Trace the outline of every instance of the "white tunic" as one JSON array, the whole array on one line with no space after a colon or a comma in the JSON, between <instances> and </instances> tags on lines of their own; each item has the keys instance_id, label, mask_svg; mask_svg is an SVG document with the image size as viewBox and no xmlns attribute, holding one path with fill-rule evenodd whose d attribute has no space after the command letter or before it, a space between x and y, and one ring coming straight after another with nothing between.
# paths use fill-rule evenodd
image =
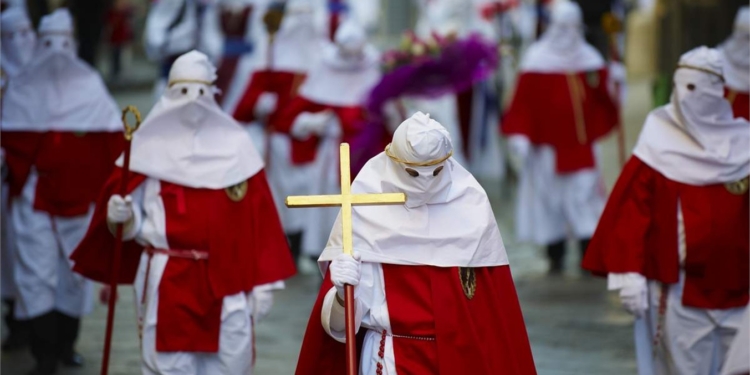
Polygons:
<instances>
[{"instance_id":1,"label":"white tunic","mask_svg":"<svg viewBox=\"0 0 750 375\"><path fill-rule=\"evenodd\" d=\"M518 200L516 208L516 232L518 241L529 241L542 246L562 240L570 235L580 239L590 238L593 234L606 201L606 195L600 172L598 167L562 174L557 173L555 166L556 162L554 149L549 146L529 146L527 140L514 136L509 139L512 148L528 148L528 150L518 152L527 155L523 160L518 191Z\"/></svg>"},{"instance_id":2,"label":"white tunic","mask_svg":"<svg viewBox=\"0 0 750 375\"><path fill-rule=\"evenodd\" d=\"M251 291L238 293L224 298L221 316L221 331L218 353L200 353L178 352L160 353L156 351L156 331L159 296L158 287L169 257L164 254L155 254L151 257L145 252L141 255L141 260L134 283L138 317L142 330L142 371L144 375L159 374L240 374L247 375L252 374L253 358L253 322L251 317L253 309ZM155 248L169 249L166 236L166 219L164 205L160 195L160 181L149 177L132 193L134 213L134 225L130 232L124 234L124 238L135 238L138 243L150 245ZM257 290L283 289L283 281L256 287ZM149 271L145 302L141 305L147 269ZM151 258L150 269L147 265Z\"/></svg>"},{"instance_id":3,"label":"white tunic","mask_svg":"<svg viewBox=\"0 0 750 375\"><path fill-rule=\"evenodd\" d=\"M17 319L31 319L55 310L74 317L80 317L90 312L93 307L93 286L91 282L71 270L72 264L69 257L83 238L87 230L93 210L93 204L88 214L72 217L51 216L46 212L38 211L33 208L37 177L36 172L32 169L20 197L13 200L11 210L11 221L16 238L14 274L18 295L15 311Z\"/></svg>"}]
</instances>

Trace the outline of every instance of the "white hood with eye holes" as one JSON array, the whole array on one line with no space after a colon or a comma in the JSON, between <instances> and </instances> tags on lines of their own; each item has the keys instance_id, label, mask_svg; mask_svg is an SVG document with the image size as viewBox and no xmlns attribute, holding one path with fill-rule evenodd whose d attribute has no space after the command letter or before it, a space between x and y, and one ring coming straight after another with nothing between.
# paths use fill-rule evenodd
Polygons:
<instances>
[{"instance_id":1,"label":"white hood with eye holes","mask_svg":"<svg viewBox=\"0 0 750 375\"><path fill-rule=\"evenodd\" d=\"M77 57L71 16L67 9L62 8L42 18L39 29L39 36L34 53L27 67L11 80L3 98L2 131L69 131L78 132L121 131L120 111L107 89L98 72Z\"/></svg>"},{"instance_id":2,"label":"white hood with eye holes","mask_svg":"<svg viewBox=\"0 0 750 375\"><path fill-rule=\"evenodd\" d=\"M653 110L647 118L634 152L638 158L670 179L693 185L705 185L737 181L750 175L750 121L734 117L730 103L723 98L724 83L721 77L723 64L720 54L717 50L705 47L699 47L686 53L681 57L674 75L674 86L670 104Z\"/></svg>"},{"instance_id":3,"label":"white hood with eye holes","mask_svg":"<svg viewBox=\"0 0 750 375\"><path fill-rule=\"evenodd\" d=\"M178 58L173 65L170 75L172 82L134 135L131 146L130 170L154 178L193 188L223 189L249 179L263 168L263 162L247 133L236 121L221 110L214 98L215 90L211 83L215 80L215 69L203 53L192 51ZM116 164L122 166L123 158L119 157Z\"/></svg>"},{"instance_id":4,"label":"white hood with eye holes","mask_svg":"<svg viewBox=\"0 0 750 375\"><path fill-rule=\"evenodd\" d=\"M521 71L526 72L551 73L565 73L598 70L605 66L605 61L599 52L584 39L581 9L577 4L569 0L558 0L552 4L550 25L538 41L534 42L528 49L521 61L520 66Z\"/></svg>"},{"instance_id":5,"label":"white hood with eye holes","mask_svg":"<svg viewBox=\"0 0 750 375\"><path fill-rule=\"evenodd\" d=\"M361 256L362 261L406 265L426 265L442 267L487 267L507 265L508 261L502 238L486 193L470 173L452 158L438 164L422 167L408 167L419 171L420 177L412 177L404 169L404 165L395 161L384 152L370 160L358 174L351 187L352 194L363 194L405 192L407 196L407 205L355 206L352 213L354 250ZM424 114L418 113L400 125L395 134L393 143L401 142L401 148L392 149L392 156L411 162L423 162L443 159L451 150L449 137L442 126ZM319 260L321 268L324 273L328 262L342 252L341 220L339 215L332 230L328 243ZM436 177L431 174L441 165L443 169ZM421 177L427 182L415 182Z\"/></svg>"}]
</instances>

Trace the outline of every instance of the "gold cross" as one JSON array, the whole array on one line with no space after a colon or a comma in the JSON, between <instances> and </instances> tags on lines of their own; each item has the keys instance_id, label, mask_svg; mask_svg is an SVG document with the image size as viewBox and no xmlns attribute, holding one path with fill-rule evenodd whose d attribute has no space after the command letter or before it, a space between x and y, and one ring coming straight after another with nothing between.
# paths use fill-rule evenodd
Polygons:
<instances>
[{"instance_id":1,"label":"gold cross","mask_svg":"<svg viewBox=\"0 0 750 375\"><path fill-rule=\"evenodd\" d=\"M349 146L346 142L340 145L340 171L341 191L341 195L288 196L286 199L286 206L291 208L306 207L324 207L341 206L342 238L344 253L353 255L352 225L352 205L380 205L405 203L406 197L404 193L353 194L351 192L350 163L350 157Z\"/></svg>"}]
</instances>

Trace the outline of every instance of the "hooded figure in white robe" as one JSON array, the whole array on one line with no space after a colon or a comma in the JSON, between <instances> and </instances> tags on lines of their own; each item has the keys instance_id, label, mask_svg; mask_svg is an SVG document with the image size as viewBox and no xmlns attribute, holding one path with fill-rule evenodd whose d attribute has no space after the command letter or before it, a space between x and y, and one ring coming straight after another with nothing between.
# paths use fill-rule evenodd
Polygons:
<instances>
[{"instance_id":1,"label":"hooded figure in white robe","mask_svg":"<svg viewBox=\"0 0 750 375\"><path fill-rule=\"evenodd\" d=\"M8 336L2 345L3 351L10 351L24 346L27 341L27 322L16 320L14 310L17 293L13 269L15 261L15 238L9 215L9 187L5 180L8 173L4 160L4 149L0 155L2 162L2 202L0 202L0 224L2 232L0 236L0 264L2 268L0 272L0 293L7 308L4 319L9 331ZM36 41L36 35L28 15L21 6L14 6L4 11L0 17L0 23L2 43L2 50L0 54L0 91L4 92L6 84L18 74L31 59Z\"/></svg>"},{"instance_id":2,"label":"hooded figure in white robe","mask_svg":"<svg viewBox=\"0 0 750 375\"><path fill-rule=\"evenodd\" d=\"M14 275L19 294L15 310L17 318L31 319L31 350L37 362L37 374L52 373L61 359L65 365L82 366L82 359L74 350L81 317L92 310L92 282L72 272L68 257L83 237L87 228L93 203L111 168L111 163L121 151L123 141L119 111L98 73L86 63L77 57L72 18L67 9L62 8L42 18L38 32L38 39L31 62L10 81L3 97L2 126L2 143L9 172L8 180L11 199L11 220L16 237L17 253Z\"/></svg>"}]
</instances>

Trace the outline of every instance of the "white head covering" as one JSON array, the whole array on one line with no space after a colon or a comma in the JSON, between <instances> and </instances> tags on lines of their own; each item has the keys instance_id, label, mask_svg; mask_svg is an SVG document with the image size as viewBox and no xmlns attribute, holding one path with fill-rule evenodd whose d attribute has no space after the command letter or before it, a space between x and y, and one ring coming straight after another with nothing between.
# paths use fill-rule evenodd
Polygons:
<instances>
[{"instance_id":1,"label":"white head covering","mask_svg":"<svg viewBox=\"0 0 750 375\"><path fill-rule=\"evenodd\" d=\"M394 264L417 265L478 267L508 265L506 252L486 193L469 172L451 158L452 146L449 134L442 126L425 114L418 112L399 126L388 150L376 156L365 165L352 184L352 194L405 192L407 196L407 205L356 206L352 209L354 251L361 255L363 261ZM340 216L332 230L327 246L319 260L324 271L327 263L342 251ZM418 172L420 176L414 177L405 168L410 168ZM438 168L442 168L437 176L433 175Z\"/></svg>"},{"instance_id":2,"label":"white head covering","mask_svg":"<svg viewBox=\"0 0 750 375\"><path fill-rule=\"evenodd\" d=\"M586 42L583 35L582 13L580 7L575 3L569 0L558 0L552 4L550 25L540 39L531 45L521 61L521 71L528 71L548 73L589 71L601 69L606 62L596 49Z\"/></svg>"},{"instance_id":3,"label":"white head covering","mask_svg":"<svg viewBox=\"0 0 750 375\"><path fill-rule=\"evenodd\" d=\"M705 185L735 181L750 175L750 122L741 118L734 118L731 106L723 97L722 58L717 50L705 47L698 47L682 55L674 76L674 86L670 104L654 110L647 119L634 152L640 159L672 180L694 185Z\"/></svg>"},{"instance_id":4,"label":"white head covering","mask_svg":"<svg viewBox=\"0 0 750 375\"><path fill-rule=\"evenodd\" d=\"M305 81L299 90L299 94L304 97L320 104L336 106L358 106L363 105L371 89L381 80L381 72L379 64L379 54L375 47L368 43L364 29L352 21L347 21L339 27L335 35L335 44L327 43L323 49L323 57L311 68Z\"/></svg>"},{"instance_id":5,"label":"white head covering","mask_svg":"<svg viewBox=\"0 0 750 375\"><path fill-rule=\"evenodd\" d=\"M204 53L192 51L179 57L170 70L168 87L133 137L131 148L130 170L158 179L194 188L222 189L237 184L254 175L263 168L263 163L248 135L235 120L223 112L214 99L215 90L213 83L216 77L215 68ZM116 163L122 167L122 156Z\"/></svg>"},{"instance_id":6,"label":"white head covering","mask_svg":"<svg viewBox=\"0 0 750 375\"><path fill-rule=\"evenodd\" d=\"M4 74L10 76L15 76L20 70L24 66L30 61L34 48L36 37L31 22L26 13L21 7L12 7L4 11L0 17L0 28L2 41L0 55L0 65Z\"/></svg>"},{"instance_id":7,"label":"white head covering","mask_svg":"<svg viewBox=\"0 0 750 375\"><path fill-rule=\"evenodd\" d=\"M724 75L726 82L726 86L737 91L746 92L750 91L750 7L744 6L739 9L734 24L734 31L730 37L719 47L723 54L725 62L724 69Z\"/></svg>"},{"instance_id":8,"label":"white head covering","mask_svg":"<svg viewBox=\"0 0 750 375\"><path fill-rule=\"evenodd\" d=\"M67 9L62 8L42 18L39 29L39 39L32 59L24 70L14 79L10 81L4 100L2 118L2 129L6 130L91 132L98 131L122 131L119 110L98 73L76 55L72 18Z\"/></svg>"}]
</instances>

